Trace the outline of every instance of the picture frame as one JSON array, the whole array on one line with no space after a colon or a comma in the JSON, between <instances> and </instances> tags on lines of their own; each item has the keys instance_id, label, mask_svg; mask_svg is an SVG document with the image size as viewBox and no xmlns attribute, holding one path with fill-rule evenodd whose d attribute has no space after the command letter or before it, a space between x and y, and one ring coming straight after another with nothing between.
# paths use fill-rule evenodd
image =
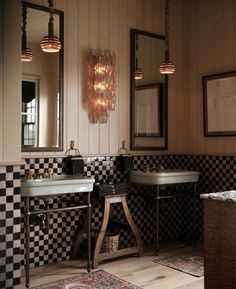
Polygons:
<instances>
[{"instance_id":1,"label":"picture frame","mask_svg":"<svg viewBox=\"0 0 236 289\"><path fill-rule=\"evenodd\" d=\"M209 136L215 137L220 136L236 136L236 123L235 119L236 115L236 71L232 71L219 74L215 74L202 77L203 96L204 126L204 136L208 137Z\"/></svg>"},{"instance_id":2,"label":"picture frame","mask_svg":"<svg viewBox=\"0 0 236 289\"><path fill-rule=\"evenodd\" d=\"M162 136L161 121L161 84L157 83L158 84L154 84L139 86L137 86L135 90L135 116L136 114L134 133L135 137L151 137Z\"/></svg>"}]
</instances>

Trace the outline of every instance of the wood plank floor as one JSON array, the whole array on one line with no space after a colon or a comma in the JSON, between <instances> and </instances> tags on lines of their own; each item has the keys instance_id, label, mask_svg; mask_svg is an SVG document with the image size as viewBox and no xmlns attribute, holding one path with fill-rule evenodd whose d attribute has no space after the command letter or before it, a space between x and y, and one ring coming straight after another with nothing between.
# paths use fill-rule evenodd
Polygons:
<instances>
[{"instance_id":1,"label":"wood plank floor","mask_svg":"<svg viewBox=\"0 0 236 289\"><path fill-rule=\"evenodd\" d=\"M105 261L100 264L97 270L102 269L134 284L142 288L149 289L204 289L204 278L202 277L198 278L159 264L153 261L157 259L153 251L145 250L144 257L140 258L133 256L128 256L117 259ZM86 264L84 261L78 260L70 260L30 269L30 283L31 287L66 278L78 275L77 274L86 272L85 268ZM192 247L186 247L185 245L176 247L164 248L160 251L159 257L164 257L183 253L193 249ZM20 289L24 289L24 276L22 276L22 283Z\"/></svg>"}]
</instances>

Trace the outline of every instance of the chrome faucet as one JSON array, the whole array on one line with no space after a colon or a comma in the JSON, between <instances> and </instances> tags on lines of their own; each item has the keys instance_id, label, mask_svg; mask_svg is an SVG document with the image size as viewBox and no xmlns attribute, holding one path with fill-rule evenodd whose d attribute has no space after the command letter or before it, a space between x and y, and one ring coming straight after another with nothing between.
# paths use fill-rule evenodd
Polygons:
<instances>
[{"instance_id":1,"label":"chrome faucet","mask_svg":"<svg viewBox=\"0 0 236 289\"><path fill-rule=\"evenodd\" d=\"M164 172L164 167L160 164L158 168L159 173L160 172Z\"/></svg>"},{"instance_id":2,"label":"chrome faucet","mask_svg":"<svg viewBox=\"0 0 236 289\"><path fill-rule=\"evenodd\" d=\"M30 170L26 170L25 175L25 179L28 180L36 180L34 179L38 180L46 178L52 178L53 174L49 169L45 169L43 173L38 172L38 170L34 175Z\"/></svg>"},{"instance_id":3,"label":"chrome faucet","mask_svg":"<svg viewBox=\"0 0 236 289\"><path fill-rule=\"evenodd\" d=\"M25 173L25 179L28 180L32 180L33 179L33 175L31 171L30 170L26 170Z\"/></svg>"}]
</instances>

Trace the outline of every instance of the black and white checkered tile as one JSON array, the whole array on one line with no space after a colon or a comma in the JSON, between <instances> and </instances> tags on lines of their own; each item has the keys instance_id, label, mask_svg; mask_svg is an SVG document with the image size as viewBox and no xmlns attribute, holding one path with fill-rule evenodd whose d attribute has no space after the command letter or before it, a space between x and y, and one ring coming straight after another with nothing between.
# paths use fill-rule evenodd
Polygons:
<instances>
[{"instance_id":1,"label":"black and white checkered tile","mask_svg":"<svg viewBox=\"0 0 236 289\"><path fill-rule=\"evenodd\" d=\"M172 155L154 156L134 156L133 161L134 165L134 169L141 170L146 164L157 167L161 164L167 169L180 169L197 170L201 172L199 183L197 188L199 193L204 193L216 191L223 191L235 188L234 184L236 157L223 156L185 155ZM83 212L62 212L64 213L53 214L50 219L50 228L49 233L44 235L37 226L31 229L30 248L31 246L30 261L32 267L58 261L70 258L74 237L81 227L84 219ZM190 238L192 233L193 207L192 198L187 199L176 199L161 201L159 212L159 219L160 225L159 238L163 243L164 241ZM154 188L147 187L131 185L128 197L128 203L132 216L140 231L141 237L146 244L155 242L156 232L156 216L155 195ZM121 173L117 167L117 158L113 156L108 157L89 157L85 158L85 167L84 171L86 176L97 176L100 182L104 182L108 177L112 178L114 182L121 182L129 180L127 174ZM52 169L55 174L65 173L65 162L63 158L42 158L38 159L26 159L26 166L21 168L21 174L24 175L25 168L33 171L38 170L42 171L46 168ZM92 226L97 228L101 225L103 213L102 210L102 205L96 202L93 212L92 219ZM202 239L203 228L202 213L202 203L200 198L197 203L197 238ZM121 231L120 240L120 247L122 248L133 245L135 241L133 235L128 231ZM114 214L118 220L124 220L124 215L122 210L119 205L114 205ZM75 194L73 199L83 201L82 195ZM22 254L23 252L24 229L22 225ZM31 206L35 205L36 201L32 199Z\"/></svg>"},{"instance_id":2,"label":"black and white checkered tile","mask_svg":"<svg viewBox=\"0 0 236 289\"><path fill-rule=\"evenodd\" d=\"M21 268L20 269L21 259L21 254L20 231L21 224L20 211L20 204L21 200L20 193L20 166L0 166L0 288L9 289L15 289L19 288Z\"/></svg>"},{"instance_id":3,"label":"black and white checkered tile","mask_svg":"<svg viewBox=\"0 0 236 289\"><path fill-rule=\"evenodd\" d=\"M30 170L33 174L37 172L41 173L45 170L43 169L49 169L54 174L61 174L63 171L63 158L59 157L57 158L28 158L24 159L25 163L25 165L22 165L21 168L21 175L23 175L25 174L25 170Z\"/></svg>"}]
</instances>

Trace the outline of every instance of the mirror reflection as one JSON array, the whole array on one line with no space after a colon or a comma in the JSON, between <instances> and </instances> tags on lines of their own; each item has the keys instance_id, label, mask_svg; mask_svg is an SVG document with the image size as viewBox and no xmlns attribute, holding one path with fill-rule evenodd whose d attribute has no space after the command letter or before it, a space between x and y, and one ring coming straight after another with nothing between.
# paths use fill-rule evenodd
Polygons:
<instances>
[{"instance_id":1,"label":"mirror reflection","mask_svg":"<svg viewBox=\"0 0 236 289\"><path fill-rule=\"evenodd\" d=\"M135 29L131 29L131 110L131 150L146 150L167 149L167 76L159 73L159 67L164 58L164 37L159 35Z\"/></svg>"},{"instance_id":2,"label":"mirror reflection","mask_svg":"<svg viewBox=\"0 0 236 289\"><path fill-rule=\"evenodd\" d=\"M22 62L22 102L21 123L22 130L21 134L22 146L22 151L53 151L62 150L62 113L63 91L63 12L54 9L54 35L60 38L62 45L60 52L54 53L43 52L40 46L41 41L44 36L48 34L48 27L49 17L48 8L30 3L22 2L22 6L26 7L26 22L27 46L32 50L33 60L29 62Z\"/></svg>"}]
</instances>

